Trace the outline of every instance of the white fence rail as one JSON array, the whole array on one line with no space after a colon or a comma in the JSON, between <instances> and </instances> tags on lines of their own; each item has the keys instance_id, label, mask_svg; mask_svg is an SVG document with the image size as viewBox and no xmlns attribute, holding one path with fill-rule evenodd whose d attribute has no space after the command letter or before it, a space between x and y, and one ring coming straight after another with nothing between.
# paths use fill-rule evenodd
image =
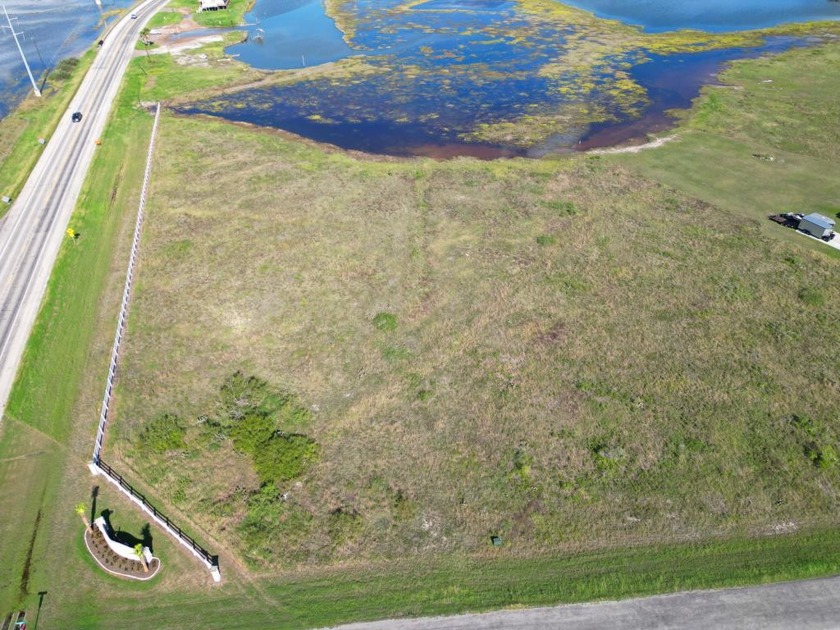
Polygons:
<instances>
[{"instance_id":1,"label":"white fence rail","mask_svg":"<svg viewBox=\"0 0 840 630\"><path fill-rule=\"evenodd\" d=\"M128 309L142 226L144 218L144 212L148 187L150 180L153 153L160 115L160 103L158 102L149 146L143 184L141 189L139 205L134 234L119 315L117 328L110 358L109 368L92 459L95 464L99 462L103 445L114 381L116 373L121 343L127 319Z\"/></svg>"},{"instance_id":2,"label":"white fence rail","mask_svg":"<svg viewBox=\"0 0 840 630\"><path fill-rule=\"evenodd\" d=\"M146 501L144 497L130 486L116 471L102 462L101 457L121 345L126 324L134 274L138 253L148 187L150 182L153 152L160 118L160 102L156 109L147 158L134 233L116 332L110 358L109 367L90 469L95 474L104 474L119 490L151 516L158 524L191 552L211 571L214 581L220 581L221 577L219 570L217 557L211 555L178 527Z\"/></svg>"}]
</instances>

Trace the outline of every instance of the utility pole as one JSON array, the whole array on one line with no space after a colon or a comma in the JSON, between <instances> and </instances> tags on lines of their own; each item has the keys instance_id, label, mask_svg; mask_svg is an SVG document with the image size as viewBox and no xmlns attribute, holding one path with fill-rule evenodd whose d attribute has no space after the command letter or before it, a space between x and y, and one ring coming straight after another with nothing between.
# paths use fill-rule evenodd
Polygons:
<instances>
[{"instance_id":1,"label":"utility pole","mask_svg":"<svg viewBox=\"0 0 840 630\"><path fill-rule=\"evenodd\" d=\"M15 31L5 5L3 6L4 13L8 23L8 27L4 26L2 28L8 28L12 34L22 59L36 96L40 97L42 96L41 92L36 83L29 66L18 38L19 33Z\"/></svg>"}]
</instances>

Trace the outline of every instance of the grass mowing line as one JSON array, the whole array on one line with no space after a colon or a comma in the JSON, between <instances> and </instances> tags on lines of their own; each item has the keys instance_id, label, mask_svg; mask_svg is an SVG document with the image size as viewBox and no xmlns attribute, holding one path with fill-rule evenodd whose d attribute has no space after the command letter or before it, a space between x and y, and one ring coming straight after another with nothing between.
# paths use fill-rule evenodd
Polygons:
<instances>
[{"instance_id":1,"label":"grass mowing line","mask_svg":"<svg viewBox=\"0 0 840 630\"><path fill-rule=\"evenodd\" d=\"M311 572L261 581L261 592L279 604L273 610L260 601L254 587L242 584L242 590L232 590L233 584L219 589L184 589L157 593L142 605L125 593L99 592L95 613L86 598L56 611L51 618L59 627L108 628L108 619L119 618L122 629L130 630L153 626L219 628L315 628L357 621L477 612L501 608L515 608L609 600L688 590L729 587L824 576L840 568L840 533L833 529L789 536L719 541L702 544L636 548L577 554L558 558L451 558L434 563L392 563L361 571L348 566L323 573Z\"/></svg>"},{"instance_id":2,"label":"grass mowing line","mask_svg":"<svg viewBox=\"0 0 840 630\"><path fill-rule=\"evenodd\" d=\"M131 79L115 109L71 220L71 225L80 235L77 243L66 241L59 254L7 406L7 415L20 422L3 423L0 439L0 454L25 452L44 439L30 436L30 427L62 445L76 446L70 431L72 422L90 427L90 419L79 419L76 410L84 375L92 371L104 372L106 357L92 353L100 326L112 330L110 307L103 296L108 284L124 216L123 207L132 207L142 175L143 160L133 160L131 148L145 142L152 122L147 115L134 109L124 95L131 94ZM53 512L54 501L64 490L61 476L69 461L67 449L54 447L44 463L35 458L0 469L0 513L15 514L15 521L8 523L0 542L0 556L11 560L0 565L0 604L7 608L20 599L14 587L25 566L19 550L25 548L35 514L40 513L47 526L35 540L30 584L48 582L56 572L46 545L61 517ZM83 448L86 453L90 439L85 439Z\"/></svg>"}]
</instances>

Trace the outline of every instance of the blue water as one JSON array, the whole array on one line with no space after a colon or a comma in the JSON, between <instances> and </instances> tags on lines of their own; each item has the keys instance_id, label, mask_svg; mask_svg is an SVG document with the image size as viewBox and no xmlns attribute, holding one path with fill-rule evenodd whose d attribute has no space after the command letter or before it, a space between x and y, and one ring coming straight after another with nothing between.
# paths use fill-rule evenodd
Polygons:
<instances>
[{"instance_id":1,"label":"blue water","mask_svg":"<svg viewBox=\"0 0 840 630\"><path fill-rule=\"evenodd\" d=\"M228 53L238 56L239 60L261 69L287 69L320 64L341 59L354 52L343 40L341 33L330 18L326 16L320 0L282 0L274 3L258 2L253 11L246 16L246 23L250 25L248 41L228 48ZM262 31L268 37L260 37Z\"/></svg>"},{"instance_id":2,"label":"blue water","mask_svg":"<svg viewBox=\"0 0 840 630\"><path fill-rule=\"evenodd\" d=\"M698 98L701 86L716 82L716 78L725 63L739 59L753 58L763 54L782 52L793 47L807 45L806 41L789 37L775 37L759 48L742 49L738 48L687 54L649 55L647 61L633 67L629 75L646 89L650 103L638 117L623 116L613 121L591 125L578 141L575 149L585 149L609 146L673 126L673 120L667 112L691 107L693 99Z\"/></svg>"},{"instance_id":3,"label":"blue water","mask_svg":"<svg viewBox=\"0 0 840 630\"><path fill-rule=\"evenodd\" d=\"M600 17L616 19L640 26L651 32L659 32L682 29L695 29L716 32L735 31L769 27L785 23L840 19L840 3L827 0L569 0L567 4L593 12Z\"/></svg>"},{"instance_id":4,"label":"blue water","mask_svg":"<svg viewBox=\"0 0 840 630\"><path fill-rule=\"evenodd\" d=\"M438 76L414 77L410 89L394 74L371 77L363 81L337 85L329 81L309 81L280 87L251 90L245 99L198 104L179 110L186 114L209 113L231 120L278 128L321 142L353 150L393 155L473 155L481 157L533 156L616 144L674 124L667 111L689 107L703 85L713 82L726 62L784 50L802 43L790 38L775 38L759 48L739 48L670 55L649 55L636 60L628 75L646 90L649 102L641 104L639 113L615 108L611 120L567 129L527 149L514 145L482 143L463 139L478 124L554 110L566 103L566 97L550 89L552 81L527 72L513 74L515 78L483 82L465 80L443 87ZM609 103L606 96L597 90L588 97L595 103ZM632 57L622 56L612 61L621 67ZM498 63L512 63L509 58Z\"/></svg>"},{"instance_id":5,"label":"blue water","mask_svg":"<svg viewBox=\"0 0 840 630\"><path fill-rule=\"evenodd\" d=\"M93 0L7 0L5 4L16 30L23 33L21 44L37 83L42 84L44 73L66 57L78 56L96 41L106 25L102 13L131 6L133 0L103 0L101 11ZM6 28L0 35L0 117L5 116L31 89L31 84L13 39ZM0 8L0 23L7 24Z\"/></svg>"},{"instance_id":6,"label":"blue water","mask_svg":"<svg viewBox=\"0 0 840 630\"><path fill-rule=\"evenodd\" d=\"M180 109L185 113L203 113L285 130L343 148L397 155L430 154L535 155L616 143L672 124L666 111L687 106L730 60L783 50L797 43L793 38L777 38L759 47L662 56L638 48L603 58L589 76L579 76L574 48L566 42L575 27L546 20L534 20L509 0L428 0L407 10L394 10L403 0L356 0L355 31L347 43L318 0L258 0L254 11L247 16L251 40L228 49L259 68L286 69L360 55L377 73L341 80L314 78L280 86L253 89ZM484 125L491 126L532 116L562 120L569 108L587 112L572 119L547 138L536 139L526 146L501 139L494 144L479 141L472 133ZM644 89L644 95L620 94L615 84L628 75ZM553 65L563 69L565 57L570 56L569 71L546 74L540 70ZM680 12L664 2L657 5L672 21ZM720 18L734 15L723 7ZM679 26L697 26L688 20ZM597 31L583 36L598 38Z\"/></svg>"}]
</instances>

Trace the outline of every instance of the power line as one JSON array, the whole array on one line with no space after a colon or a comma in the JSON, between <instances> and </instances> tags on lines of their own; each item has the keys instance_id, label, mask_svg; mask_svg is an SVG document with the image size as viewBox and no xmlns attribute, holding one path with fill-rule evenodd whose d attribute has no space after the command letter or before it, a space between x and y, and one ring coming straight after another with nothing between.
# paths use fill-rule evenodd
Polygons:
<instances>
[{"instance_id":1,"label":"power line","mask_svg":"<svg viewBox=\"0 0 840 630\"><path fill-rule=\"evenodd\" d=\"M3 6L4 13L8 23L8 26L2 26L2 28L8 28L11 32L18 49L31 82L35 95L41 98L41 92L36 83L22 48L18 39L18 34L23 34L22 32L18 33L13 27L11 19L8 14L5 4Z\"/></svg>"}]
</instances>

